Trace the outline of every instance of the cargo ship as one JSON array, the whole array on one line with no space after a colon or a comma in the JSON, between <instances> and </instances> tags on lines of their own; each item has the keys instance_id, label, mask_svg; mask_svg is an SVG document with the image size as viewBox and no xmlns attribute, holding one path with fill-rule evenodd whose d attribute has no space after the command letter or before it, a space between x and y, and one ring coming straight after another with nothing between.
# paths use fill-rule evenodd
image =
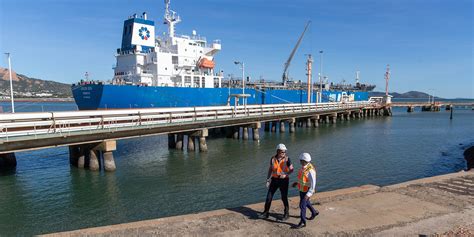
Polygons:
<instances>
[{"instance_id":1,"label":"cargo ship","mask_svg":"<svg viewBox=\"0 0 474 237\"><path fill-rule=\"evenodd\" d=\"M178 14L170 8L170 0L165 0L164 23L167 27L167 31L162 34L155 34L155 22L149 19L145 11L140 17L136 13L124 21L121 47L116 50L116 63L113 68L114 72L113 78L108 81L91 81L87 77L71 87L75 101L80 110L87 110L121 108L189 107L196 106L211 106L245 104L268 104L320 102L351 100L368 100L368 91L374 87L360 86L351 86L347 88L337 88L331 89L329 84L321 85L313 83L308 87L308 82L292 81L284 78L283 82L251 81L243 75L241 79L224 78L224 72L217 69L214 57L222 48L221 41L217 40L210 42L193 30L191 35L179 35L175 33L175 26L182 21ZM236 62L244 69L244 63ZM289 64L289 60L285 65L285 71ZM295 54L293 49L290 59Z\"/></svg>"}]
</instances>

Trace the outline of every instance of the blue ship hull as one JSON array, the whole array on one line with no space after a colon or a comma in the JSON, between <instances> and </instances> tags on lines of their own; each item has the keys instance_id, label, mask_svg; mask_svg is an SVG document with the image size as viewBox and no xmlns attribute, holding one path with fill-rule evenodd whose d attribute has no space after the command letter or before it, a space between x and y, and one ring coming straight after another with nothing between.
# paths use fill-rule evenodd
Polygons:
<instances>
[{"instance_id":1,"label":"blue ship hull","mask_svg":"<svg viewBox=\"0 0 474 237\"><path fill-rule=\"evenodd\" d=\"M73 95L77 105L80 110L89 110L119 108L142 108L177 107L206 106L215 106L226 105L230 94L238 94L242 93L242 89L232 88L197 88L175 87L149 87L126 85L81 84L72 86ZM247 104L271 104L294 103L307 103L307 90L271 89L259 90L246 88L245 93L251 95L247 100ZM338 91L324 91L322 98L323 102L340 101L342 97L342 92ZM357 101L368 100L368 92L347 92L348 95ZM315 92L312 97L312 102L317 101ZM235 99L231 97L230 104L235 104Z\"/></svg>"}]
</instances>

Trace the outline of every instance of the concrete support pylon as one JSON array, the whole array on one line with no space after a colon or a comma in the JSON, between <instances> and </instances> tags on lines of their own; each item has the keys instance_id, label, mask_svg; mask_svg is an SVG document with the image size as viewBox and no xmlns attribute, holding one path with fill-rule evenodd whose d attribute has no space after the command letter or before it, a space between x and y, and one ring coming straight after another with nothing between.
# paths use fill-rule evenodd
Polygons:
<instances>
[{"instance_id":1,"label":"concrete support pylon","mask_svg":"<svg viewBox=\"0 0 474 237\"><path fill-rule=\"evenodd\" d=\"M325 123L328 124L329 124L330 120L330 116L328 115L326 115L325 118Z\"/></svg>"},{"instance_id":2,"label":"concrete support pylon","mask_svg":"<svg viewBox=\"0 0 474 237\"><path fill-rule=\"evenodd\" d=\"M289 120L289 131L290 133L294 133L295 132L295 128L296 120L295 118L291 118L293 119Z\"/></svg>"},{"instance_id":3,"label":"concrete support pylon","mask_svg":"<svg viewBox=\"0 0 474 237\"><path fill-rule=\"evenodd\" d=\"M306 121L306 127L308 128L312 127L312 123L311 118L307 118Z\"/></svg>"},{"instance_id":4,"label":"concrete support pylon","mask_svg":"<svg viewBox=\"0 0 474 237\"><path fill-rule=\"evenodd\" d=\"M283 121L280 121L280 133L284 133L285 131L285 121L281 120Z\"/></svg>"},{"instance_id":5,"label":"concrete support pylon","mask_svg":"<svg viewBox=\"0 0 474 237\"><path fill-rule=\"evenodd\" d=\"M239 139L239 129L240 131L239 127L233 127L233 139Z\"/></svg>"},{"instance_id":6,"label":"concrete support pylon","mask_svg":"<svg viewBox=\"0 0 474 237\"><path fill-rule=\"evenodd\" d=\"M99 151L95 150L90 150L89 167L90 170L93 171L98 171L100 170L100 166L99 159L100 155Z\"/></svg>"},{"instance_id":7,"label":"concrete support pylon","mask_svg":"<svg viewBox=\"0 0 474 237\"><path fill-rule=\"evenodd\" d=\"M315 128L319 127L319 123L320 117L321 116L317 115L313 117L314 122L313 125Z\"/></svg>"},{"instance_id":8,"label":"concrete support pylon","mask_svg":"<svg viewBox=\"0 0 474 237\"><path fill-rule=\"evenodd\" d=\"M80 147L77 145L70 145L69 148L69 157L70 165L77 167L78 165L78 161L80 153Z\"/></svg>"},{"instance_id":9,"label":"concrete support pylon","mask_svg":"<svg viewBox=\"0 0 474 237\"><path fill-rule=\"evenodd\" d=\"M176 147L176 143L175 134L168 134L168 145L169 149L175 149Z\"/></svg>"},{"instance_id":10,"label":"concrete support pylon","mask_svg":"<svg viewBox=\"0 0 474 237\"><path fill-rule=\"evenodd\" d=\"M335 124L337 120L338 114L337 113L333 113L332 116L332 124Z\"/></svg>"},{"instance_id":11,"label":"concrete support pylon","mask_svg":"<svg viewBox=\"0 0 474 237\"><path fill-rule=\"evenodd\" d=\"M104 163L103 161L104 166L104 170L108 172L111 172L116 170L116 165L114 159L113 152L111 151L107 151L103 152L103 157Z\"/></svg>"},{"instance_id":12,"label":"concrete support pylon","mask_svg":"<svg viewBox=\"0 0 474 237\"><path fill-rule=\"evenodd\" d=\"M202 152L207 152L208 150L207 142L206 141L206 137L202 136L200 136L199 139L199 151Z\"/></svg>"},{"instance_id":13,"label":"concrete support pylon","mask_svg":"<svg viewBox=\"0 0 474 237\"><path fill-rule=\"evenodd\" d=\"M271 123L271 132L276 132L276 123L278 122L274 121L272 122Z\"/></svg>"},{"instance_id":14,"label":"concrete support pylon","mask_svg":"<svg viewBox=\"0 0 474 237\"><path fill-rule=\"evenodd\" d=\"M264 122L264 131L266 132L270 131L270 122Z\"/></svg>"},{"instance_id":15,"label":"concrete support pylon","mask_svg":"<svg viewBox=\"0 0 474 237\"><path fill-rule=\"evenodd\" d=\"M14 153L7 153L3 154L0 154L0 171L4 171L13 170L16 168L17 164L17 162L16 157Z\"/></svg>"},{"instance_id":16,"label":"concrete support pylon","mask_svg":"<svg viewBox=\"0 0 474 237\"><path fill-rule=\"evenodd\" d=\"M177 134L176 139L176 149L181 150L183 150L184 146L184 135L182 134Z\"/></svg>"},{"instance_id":17,"label":"concrete support pylon","mask_svg":"<svg viewBox=\"0 0 474 237\"><path fill-rule=\"evenodd\" d=\"M258 141L260 140L260 136L259 131L261 127L261 123L259 122L252 124L253 138L254 141Z\"/></svg>"},{"instance_id":18,"label":"concrete support pylon","mask_svg":"<svg viewBox=\"0 0 474 237\"><path fill-rule=\"evenodd\" d=\"M188 135L188 139L187 150L190 151L195 151L195 146L194 141L195 137L190 135Z\"/></svg>"},{"instance_id":19,"label":"concrete support pylon","mask_svg":"<svg viewBox=\"0 0 474 237\"><path fill-rule=\"evenodd\" d=\"M86 160L86 154L90 153L89 152L89 151L85 145L80 145L79 147L79 151L77 165L78 168L83 169L85 168Z\"/></svg>"},{"instance_id":20,"label":"concrete support pylon","mask_svg":"<svg viewBox=\"0 0 474 237\"><path fill-rule=\"evenodd\" d=\"M243 140L247 140L249 139L249 135L248 128L249 127L245 126L242 128L243 136Z\"/></svg>"}]
</instances>

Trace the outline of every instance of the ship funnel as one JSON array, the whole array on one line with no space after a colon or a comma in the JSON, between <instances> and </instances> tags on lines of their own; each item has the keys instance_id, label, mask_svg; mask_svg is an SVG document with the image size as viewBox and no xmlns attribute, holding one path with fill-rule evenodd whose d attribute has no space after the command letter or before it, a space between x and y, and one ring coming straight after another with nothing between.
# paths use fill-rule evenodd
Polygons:
<instances>
[{"instance_id":1,"label":"ship funnel","mask_svg":"<svg viewBox=\"0 0 474 237\"><path fill-rule=\"evenodd\" d=\"M147 20L147 13L145 12L143 12L142 17L144 20Z\"/></svg>"}]
</instances>

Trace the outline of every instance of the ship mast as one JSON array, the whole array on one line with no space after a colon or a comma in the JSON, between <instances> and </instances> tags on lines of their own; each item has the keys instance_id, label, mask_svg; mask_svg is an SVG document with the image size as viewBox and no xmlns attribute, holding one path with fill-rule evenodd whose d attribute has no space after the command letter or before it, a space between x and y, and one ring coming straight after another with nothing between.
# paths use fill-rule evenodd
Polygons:
<instances>
[{"instance_id":1,"label":"ship mast","mask_svg":"<svg viewBox=\"0 0 474 237\"><path fill-rule=\"evenodd\" d=\"M169 37L174 37L175 31L175 24L176 24L182 21L181 20L178 14L174 11L170 9L170 0L165 0L165 13L164 17L165 21L165 24L168 24L168 31Z\"/></svg>"}]
</instances>

